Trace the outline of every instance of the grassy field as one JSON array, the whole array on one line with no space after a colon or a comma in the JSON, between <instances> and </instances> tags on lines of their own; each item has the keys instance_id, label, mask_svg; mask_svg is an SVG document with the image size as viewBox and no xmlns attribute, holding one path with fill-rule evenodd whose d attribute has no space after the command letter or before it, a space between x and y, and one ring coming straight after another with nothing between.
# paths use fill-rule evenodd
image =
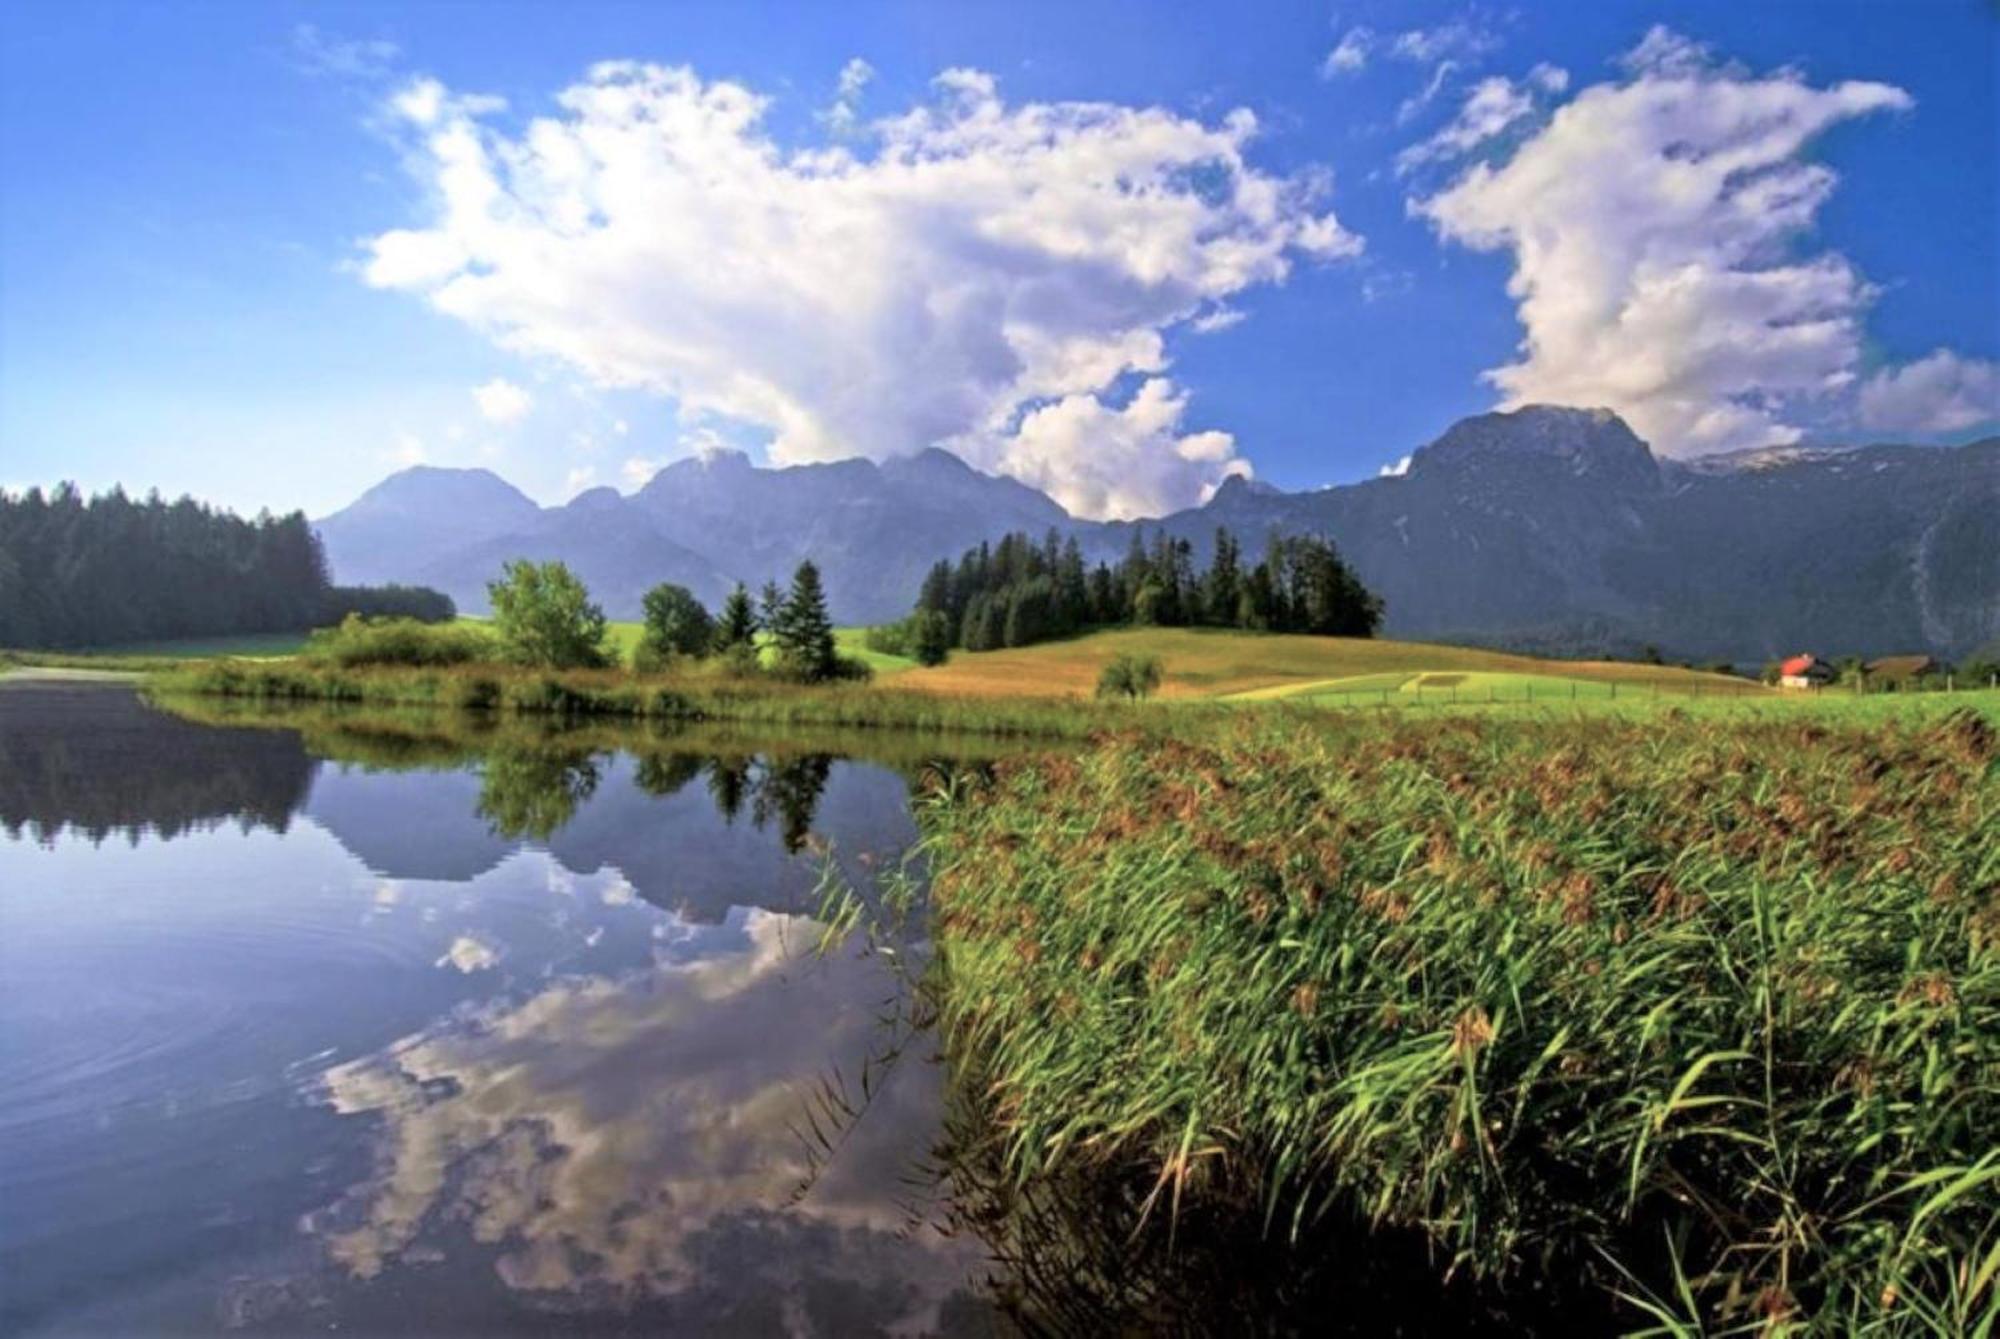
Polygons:
<instances>
[{"instance_id":1,"label":"grassy field","mask_svg":"<svg viewBox=\"0 0 2000 1339\"><path fill-rule=\"evenodd\" d=\"M1102 739L1087 749L1002 763L989 781L964 780L920 806L939 955L932 981L956 1088L986 1112L988 1149L1024 1204L1051 1179L1104 1168L1141 1191L1105 1231L1165 1235L1179 1208L1242 1200L1282 1236L1347 1221L1375 1241L1417 1235L1432 1287L1446 1275L1520 1283L1620 1298L1620 1331L1662 1322L1680 1333L1990 1333L2000 1312L2000 792L2000 731L1974 712L1867 719L1857 714L1768 715L1737 705L1733 718L1505 720L1466 715L1238 713L1195 740Z\"/></svg>"},{"instance_id":2,"label":"grassy field","mask_svg":"<svg viewBox=\"0 0 2000 1339\"><path fill-rule=\"evenodd\" d=\"M899 678L899 688L973 696L1090 696L1103 666L1120 653L1158 655L1164 664L1163 698L1321 696L1341 691L1401 691L1414 677L1459 674L1515 677L1491 680L1520 692L1526 676L1556 676L1565 692L1569 681L1628 692L1641 688L1681 694L1745 693L1762 696L1767 691L1744 680L1669 667L1619 662L1554 661L1440 644L1285 635L1262 635L1198 629L1118 630L1024 648L971 654L957 651L943 667L911 669ZM1443 684L1425 694L1443 693Z\"/></svg>"}]
</instances>

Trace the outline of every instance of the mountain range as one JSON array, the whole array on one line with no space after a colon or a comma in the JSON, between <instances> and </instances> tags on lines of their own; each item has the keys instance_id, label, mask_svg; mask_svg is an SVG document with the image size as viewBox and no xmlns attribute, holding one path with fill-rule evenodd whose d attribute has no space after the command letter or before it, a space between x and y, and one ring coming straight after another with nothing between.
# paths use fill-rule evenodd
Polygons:
<instances>
[{"instance_id":1,"label":"mountain range","mask_svg":"<svg viewBox=\"0 0 2000 1339\"><path fill-rule=\"evenodd\" d=\"M1217 527L1231 528L1254 553L1269 532L1326 534L1387 604L1386 635L1562 653L1628 653L1650 643L1678 656L1756 660L1805 648L1827 655L1918 651L1957 657L2000 634L2000 438L1954 447L1777 448L1682 462L1659 458L1612 411L1535 406L1467 418L1413 453L1399 475L1295 494L1233 477L1204 505L1140 523L1082 521L1027 484L981 473L939 448L906 458L767 468L727 451L675 461L630 496L602 487L544 509L490 471L411 467L316 524L339 582L414 582L445 590L468 612L486 608L485 585L509 557L562 558L616 617L636 617L642 592L660 580L684 584L713 607L735 582L785 581L801 557L821 565L837 621L880 622L906 613L930 564L1010 531L1075 535L1089 559L1118 560L1136 527L1188 538L1204 564Z\"/></svg>"}]
</instances>

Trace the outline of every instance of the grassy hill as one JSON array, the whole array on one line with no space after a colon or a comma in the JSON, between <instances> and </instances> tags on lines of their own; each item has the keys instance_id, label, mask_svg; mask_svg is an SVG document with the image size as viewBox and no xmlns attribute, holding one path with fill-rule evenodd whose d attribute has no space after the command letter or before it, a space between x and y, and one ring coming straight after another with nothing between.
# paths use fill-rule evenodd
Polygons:
<instances>
[{"instance_id":1,"label":"grassy hill","mask_svg":"<svg viewBox=\"0 0 2000 1339\"><path fill-rule=\"evenodd\" d=\"M1530 685L1558 694L1609 696L1612 685L1676 692L1764 694L1765 689L1740 679L1664 666L1602 661L1559 661L1439 644L1188 629L1117 630L1024 648L980 653L956 652L944 667L910 669L897 675L897 687L968 696L1091 695L1103 666L1119 653L1157 654L1166 670L1160 696L1172 698L1281 698L1338 701L1344 696L1392 694L1448 697L1454 689L1463 694L1518 696Z\"/></svg>"}]
</instances>

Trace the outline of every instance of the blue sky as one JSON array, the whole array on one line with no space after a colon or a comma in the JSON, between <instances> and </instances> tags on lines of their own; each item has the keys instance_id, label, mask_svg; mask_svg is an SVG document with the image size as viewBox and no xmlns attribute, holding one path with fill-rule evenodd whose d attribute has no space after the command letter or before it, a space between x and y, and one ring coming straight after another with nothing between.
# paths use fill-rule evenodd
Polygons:
<instances>
[{"instance_id":1,"label":"blue sky","mask_svg":"<svg viewBox=\"0 0 2000 1339\"><path fill-rule=\"evenodd\" d=\"M1298 488L1368 477L1465 414L1535 398L1611 404L1674 455L1790 440L1963 440L1994 428L2000 349L2000 18L1976 2L1765 4L817 5L11 5L0 22L0 487L73 478L323 514L404 462L490 466L547 502L594 483L628 488L658 462L723 443L781 462L911 450L933 441L1035 483L1085 514L1142 514L1196 501L1228 472Z\"/></svg>"}]
</instances>

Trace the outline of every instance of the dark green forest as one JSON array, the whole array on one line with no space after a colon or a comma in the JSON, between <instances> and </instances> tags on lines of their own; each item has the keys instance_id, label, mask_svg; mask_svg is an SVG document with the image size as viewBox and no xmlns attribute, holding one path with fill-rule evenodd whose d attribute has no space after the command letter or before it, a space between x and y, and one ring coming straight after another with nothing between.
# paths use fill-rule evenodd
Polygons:
<instances>
[{"instance_id":1,"label":"dark green forest","mask_svg":"<svg viewBox=\"0 0 2000 1339\"><path fill-rule=\"evenodd\" d=\"M1205 571L1195 570L1190 542L1158 531L1151 539L1139 528L1121 562L1087 567L1077 542L1051 532L1039 543L1022 533L967 550L955 564L942 560L929 571L908 625L913 645L927 632L952 646L974 651L1026 645L1104 626L1199 626L1360 637L1374 636L1383 617L1383 602L1360 582L1331 541L1315 536L1271 536L1260 559L1246 563L1238 538L1226 529L1217 530L1213 560Z\"/></svg>"},{"instance_id":2,"label":"dark green forest","mask_svg":"<svg viewBox=\"0 0 2000 1339\"><path fill-rule=\"evenodd\" d=\"M0 647L72 648L184 638L295 631L335 621L348 612L403 615L435 621L455 616L451 601L438 592L411 587L334 587L318 539L302 512L245 519L185 497L170 503L155 494L136 501L119 488L86 499L73 483L63 483L51 491L0 492Z\"/></svg>"}]
</instances>

